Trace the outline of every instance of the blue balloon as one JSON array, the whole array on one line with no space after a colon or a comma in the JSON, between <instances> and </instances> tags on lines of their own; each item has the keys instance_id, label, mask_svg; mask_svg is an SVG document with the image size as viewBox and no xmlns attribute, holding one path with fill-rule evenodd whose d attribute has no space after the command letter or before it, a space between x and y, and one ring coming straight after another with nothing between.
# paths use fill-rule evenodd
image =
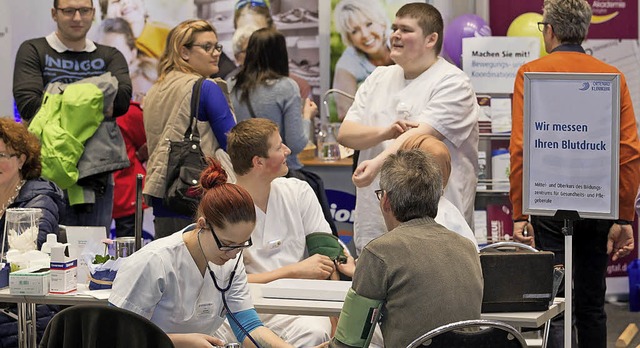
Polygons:
<instances>
[{"instance_id":1,"label":"blue balloon","mask_svg":"<svg viewBox=\"0 0 640 348\"><path fill-rule=\"evenodd\" d=\"M464 14L454 19L445 29L443 43L443 51L456 66L461 67L462 43L462 39L468 37L474 37L491 36L491 30L483 18L474 14Z\"/></svg>"}]
</instances>

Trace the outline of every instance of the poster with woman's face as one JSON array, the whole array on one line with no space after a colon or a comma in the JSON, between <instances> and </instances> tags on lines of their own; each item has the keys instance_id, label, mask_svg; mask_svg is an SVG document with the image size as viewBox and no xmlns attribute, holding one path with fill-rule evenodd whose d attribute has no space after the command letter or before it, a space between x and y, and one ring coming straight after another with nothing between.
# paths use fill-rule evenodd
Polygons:
<instances>
[{"instance_id":1,"label":"poster with woman's face","mask_svg":"<svg viewBox=\"0 0 640 348\"><path fill-rule=\"evenodd\" d=\"M273 27L282 33L286 38L290 75L298 84L302 97L311 97L318 101L320 96L320 74L319 9L319 1L325 0L197 0L196 15L212 23L217 30L220 42L224 47L224 52L235 65L242 65L247 42L252 32L258 29L266 27Z\"/></svg>"},{"instance_id":2,"label":"poster with woman's face","mask_svg":"<svg viewBox=\"0 0 640 348\"><path fill-rule=\"evenodd\" d=\"M412 1L404 0L332 0L332 20L330 44L331 54L331 86L349 95L354 96L358 87L373 71L376 67L394 64L390 57L389 39L391 32L391 24L395 16L395 12L403 5ZM351 98L335 93L335 108L332 112L332 118L336 117L341 120L345 115L352 102Z\"/></svg>"},{"instance_id":3,"label":"poster with woman's face","mask_svg":"<svg viewBox=\"0 0 640 348\"><path fill-rule=\"evenodd\" d=\"M89 36L97 42L118 48L125 56L129 64L133 86L133 99L138 102L157 78L157 64L164 47L169 30L184 20L194 18L201 18L212 24L216 30L218 40L223 46L223 52L219 64L220 71L217 76L225 78L241 63L242 51L241 44L235 44L233 38L240 27L250 27L256 29L272 24L286 36L290 65L290 71L300 77L302 94L319 99L320 92L318 0L131 0L93 0L96 8L96 21ZM241 14L234 25L234 18L237 11Z\"/></svg>"}]
</instances>

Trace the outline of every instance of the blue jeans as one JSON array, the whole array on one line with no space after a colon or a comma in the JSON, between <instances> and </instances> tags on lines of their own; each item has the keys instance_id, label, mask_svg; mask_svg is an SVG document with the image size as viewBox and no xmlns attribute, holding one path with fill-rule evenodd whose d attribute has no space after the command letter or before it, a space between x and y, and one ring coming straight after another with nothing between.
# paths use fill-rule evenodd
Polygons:
<instances>
[{"instance_id":1,"label":"blue jeans","mask_svg":"<svg viewBox=\"0 0 640 348\"><path fill-rule=\"evenodd\" d=\"M62 224L69 226L103 226L106 228L105 232L107 236L111 226L113 203L114 185L111 179L111 182L105 186L105 190L104 194L100 196L96 195L95 203L90 206L90 210L85 211L81 211L76 207L69 205L68 197L65 197L66 203L66 212L62 219Z\"/></svg>"},{"instance_id":2,"label":"blue jeans","mask_svg":"<svg viewBox=\"0 0 640 348\"><path fill-rule=\"evenodd\" d=\"M606 271L609 257L606 252L607 236L613 221L605 220L584 219L574 222L573 229L573 297L574 321L577 332L577 341L580 348L590 347L605 348L607 343L606 316L604 308L606 288ZM541 250L554 252L556 264L564 264L565 253L564 246L565 237L562 233L563 222L544 217L532 217L532 224L534 228L536 247ZM564 317L561 315L552 320L548 348L563 347L563 325ZM564 297L564 283L558 293L559 297Z\"/></svg>"}]
</instances>

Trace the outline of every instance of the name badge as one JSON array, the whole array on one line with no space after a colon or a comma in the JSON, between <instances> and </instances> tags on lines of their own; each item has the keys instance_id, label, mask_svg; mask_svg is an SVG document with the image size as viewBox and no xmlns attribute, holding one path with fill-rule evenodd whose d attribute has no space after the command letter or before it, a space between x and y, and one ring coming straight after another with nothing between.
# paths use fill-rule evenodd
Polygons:
<instances>
[{"instance_id":1,"label":"name badge","mask_svg":"<svg viewBox=\"0 0 640 348\"><path fill-rule=\"evenodd\" d=\"M278 248L282 245L282 241L279 239L275 240L273 240L268 242L268 249L274 249Z\"/></svg>"},{"instance_id":2,"label":"name badge","mask_svg":"<svg viewBox=\"0 0 640 348\"><path fill-rule=\"evenodd\" d=\"M201 303L203 304L198 304L198 306L196 310L196 317L199 318L206 318L214 316L214 304L212 303Z\"/></svg>"}]
</instances>

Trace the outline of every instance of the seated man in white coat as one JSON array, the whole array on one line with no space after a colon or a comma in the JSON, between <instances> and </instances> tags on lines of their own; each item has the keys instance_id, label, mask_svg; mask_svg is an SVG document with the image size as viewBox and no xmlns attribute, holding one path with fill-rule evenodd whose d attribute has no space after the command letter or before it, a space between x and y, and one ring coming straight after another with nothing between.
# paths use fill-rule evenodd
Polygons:
<instances>
[{"instance_id":1,"label":"seated man in white coat","mask_svg":"<svg viewBox=\"0 0 640 348\"><path fill-rule=\"evenodd\" d=\"M447 147L442 141L431 135L423 134L419 134L410 137L402 144L401 149L419 149L433 157L441 171L443 183L443 191L447 186L451 172L451 157ZM438 202L438 209L435 221L450 230L459 234L468 239L477 247L478 243L472 230L467 223L459 209L455 206L443 195Z\"/></svg>"},{"instance_id":2,"label":"seated man in white coat","mask_svg":"<svg viewBox=\"0 0 640 348\"><path fill-rule=\"evenodd\" d=\"M290 152L289 148L283 144L277 125L268 119L254 118L239 123L229 132L227 150L237 176L237 184L247 190L253 198L256 208L256 226L252 234L253 246L245 250L244 259L249 283L264 283L283 278L314 279L328 279L335 270L334 263L328 256L317 254L307 258L306 245L306 235L315 232L324 232L331 234L330 226L325 219L320 205L312 189L306 182L293 178L283 178L288 171L286 159ZM331 324L328 317L306 316L274 315L260 314L263 324L283 339L296 347L306 347L315 346L328 340L331 332Z\"/></svg>"}]
</instances>

